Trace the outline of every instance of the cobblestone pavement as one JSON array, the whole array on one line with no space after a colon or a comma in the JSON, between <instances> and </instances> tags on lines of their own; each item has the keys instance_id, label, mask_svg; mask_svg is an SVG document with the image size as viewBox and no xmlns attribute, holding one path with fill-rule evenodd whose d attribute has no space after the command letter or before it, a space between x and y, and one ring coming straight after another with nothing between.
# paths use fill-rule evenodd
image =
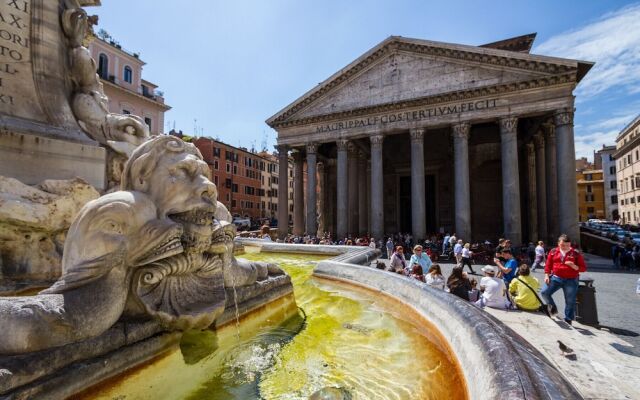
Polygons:
<instances>
[{"instance_id":1,"label":"cobblestone pavement","mask_svg":"<svg viewBox=\"0 0 640 400\"><path fill-rule=\"evenodd\" d=\"M599 322L601 326L613 328L612 332L617 334L622 339L635 347L621 350L640 357L640 296L635 294L637 281L640 277L639 273L622 272L609 269L610 261L603 258L588 255L586 265L596 267L580 276L585 277L591 277L594 281ZM560 311L559 315L563 317L564 299L561 290L554 294L554 299ZM439 263L445 277L448 277L454 264L450 263ZM542 284L544 277L544 273L537 270L534 274ZM476 273L475 279L479 281L481 275L480 266L473 266ZM632 333L637 336L628 335Z\"/></svg>"}]
</instances>

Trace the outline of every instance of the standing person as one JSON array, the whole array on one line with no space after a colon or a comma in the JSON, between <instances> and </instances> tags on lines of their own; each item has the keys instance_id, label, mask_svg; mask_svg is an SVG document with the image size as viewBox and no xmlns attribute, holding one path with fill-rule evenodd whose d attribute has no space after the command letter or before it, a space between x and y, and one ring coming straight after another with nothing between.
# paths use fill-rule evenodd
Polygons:
<instances>
[{"instance_id":1,"label":"standing person","mask_svg":"<svg viewBox=\"0 0 640 400\"><path fill-rule=\"evenodd\" d=\"M394 246L394 245L393 241L391 237L389 237L386 243L387 257L389 259L391 258Z\"/></svg>"},{"instance_id":2,"label":"standing person","mask_svg":"<svg viewBox=\"0 0 640 400\"><path fill-rule=\"evenodd\" d=\"M535 256L531 271L534 271L539 267L544 265L545 255L544 243L543 241L539 241L535 249Z\"/></svg>"},{"instance_id":3,"label":"standing person","mask_svg":"<svg viewBox=\"0 0 640 400\"><path fill-rule=\"evenodd\" d=\"M427 273L425 277L427 284L432 287L442 290L444 290L445 284L444 276L442 274L440 266L437 264L432 264Z\"/></svg>"},{"instance_id":4,"label":"standing person","mask_svg":"<svg viewBox=\"0 0 640 400\"><path fill-rule=\"evenodd\" d=\"M460 265L462 261L462 256L463 242L462 240L458 240L453 249L453 251L456 261L457 264Z\"/></svg>"},{"instance_id":5,"label":"standing person","mask_svg":"<svg viewBox=\"0 0 640 400\"><path fill-rule=\"evenodd\" d=\"M571 324L575 317L575 309L577 293L579 282L579 274L586 271L586 265L583 257L578 251L571 247L571 241L567 235L563 234L558 237L558 247L551 250L548 255L545 265L545 276L544 280L545 284L541 292L541 296L553 309L557 309L556 305L552 297L555 292L562 288L565 299L564 321Z\"/></svg>"},{"instance_id":6,"label":"standing person","mask_svg":"<svg viewBox=\"0 0 640 400\"><path fill-rule=\"evenodd\" d=\"M470 250L470 243L465 243L463 247L462 246L461 257L461 264L463 268L464 271L464 269L465 264L469 269L471 274L475 274L475 273L472 267L471 260L472 253Z\"/></svg>"},{"instance_id":7,"label":"standing person","mask_svg":"<svg viewBox=\"0 0 640 400\"><path fill-rule=\"evenodd\" d=\"M376 243L374 238L372 238L374 237L370 238L369 247L373 249L376 249Z\"/></svg>"},{"instance_id":8,"label":"standing person","mask_svg":"<svg viewBox=\"0 0 640 400\"><path fill-rule=\"evenodd\" d=\"M517 262L514 258L510 249L505 248L502 252L501 257L506 261L502 262L499 258L495 258L494 261L499 270L502 274L502 277L507 288L510 284L512 279L514 278L517 271Z\"/></svg>"},{"instance_id":9,"label":"standing person","mask_svg":"<svg viewBox=\"0 0 640 400\"><path fill-rule=\"evenodd\" d=\"M390 259L390 267L394 272L399 273L403 273L407 268L407 263L404 254L404 250L403 246L396 246L396 250L393 254Z\"/></svg>"},{"instance_id":10,"label":"standing person","mask_svg":"<svg viewBox=\"0 0 640 400\"><path fill-rule=\"evenodd\" d=\"M449 239L449 243L450 247L452 247L456 244L458 239L457 240L456 235L454 232Z\"/></svg>"},{"instance_id":11,"label":"standing person","mask_svg":"<svg viewBox=\"0 0 640 400\"><path fill-rule=\"evenodd\" d=\"M471 282L467 278L463 276L463 272L462 267L458 266L453 268L451 275L447 278L447 285L449 292L469 302L469 293L472 289Z\"/></svg>"},{"instance_id":12,"label":"standing person","mask_svg":"<svg viewBox=\"0 0 640 400\"><path fill-rule=\"evenodd\" d=\"M495 266L487 265L482 268L485 276L480 281L480 289L482 293L479 300L475 304L481 307L487 306L488 307L500 309L504 309L508 308L508 300L506 296L506 287L504 281L496 277L497 268Z\"/></svg>"},{"instance_id":13,"label":"standing person","mask_svg":"<svg viewBox=\"0 0 640 400\"><path fill-rule=\"evenodd\" d=\"M423 247L420 245L416 245L413 249L413 254L410 259L409 264L412 267L416 262L421 266L423 271L428 271L432 264L431 259L423 251ZM411 271L407 271L408 275Z\"/></svg>"},{"instance_id":14,"label":"standing person","mask_svg":"<svg viewBox=\"0 0 640 400\"><path fill-rule=\"evenodd\" d=\"M530 270L527 264L521 264L518 269L518 276L514 279L512 281L509 287L509 290L516 305L519 309L527 311L536 311L540 308L541 304L536 293L539 289L540 286L538 280L530 274Z\"/></svg>"},{"instance_id":15,"label":"standing person","mask_svg":"<svg viewBox=\"0 0 640 400\"><path fill-rule=\"evenodd\" d=\"M443 254L447 252L446 251L449 245L449 241L450 237L449 233L446 233L446 234L443 240L442 248L442 252Z\"/></svg>"}]
</instances>

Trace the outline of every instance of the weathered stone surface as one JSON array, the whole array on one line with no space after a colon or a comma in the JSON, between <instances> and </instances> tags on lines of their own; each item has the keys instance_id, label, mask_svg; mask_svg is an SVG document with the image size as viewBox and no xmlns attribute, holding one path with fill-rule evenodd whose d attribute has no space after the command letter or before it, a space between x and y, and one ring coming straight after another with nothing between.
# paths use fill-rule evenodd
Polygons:
<instances>
[{"instance_id":1,"label":"weathered stone surface","mask_svg":"<svg viewBox=\"0 0 640 400\"><path fill-rule=\"evenodd\" d=\"M15 179L0 176L0 252L2 269L0 279L4 280L3 286L9 284L6 280L53 281L61 275L61 258L66 232L83 205L99 196L98 192L82 179L64 180L46 180L34 187L26 185Z\"/></svg>"}]
</instances>

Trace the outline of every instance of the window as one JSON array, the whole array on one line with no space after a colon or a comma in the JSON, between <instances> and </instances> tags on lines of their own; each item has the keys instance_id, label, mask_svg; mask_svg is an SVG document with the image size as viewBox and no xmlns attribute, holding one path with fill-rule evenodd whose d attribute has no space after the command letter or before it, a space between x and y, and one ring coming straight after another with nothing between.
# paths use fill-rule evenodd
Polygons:
<instances>
[{"instance_id":1,"label":"window","mask_svg":"<svg viewBox=\"0 0 640 400\"><path fill-rule=\"evenodd\" d=\"M635 186L636 188L640 188L640 177L636 176L635 179ZM632 190L633 188L633 183L632 184ZM631 181L633 182L633 180Z\"/></svg>"},{"instance_id":2,"label":"window","mask_svg":"<svg viewBox=\"0 0 640 400\"><path fill-rule=\"evenodd\" d=\"M617 195L612 195L611 198L611 204L617 204L618 200Z\"/></svg>"},{"instance_id":3,"label":"window","mask_svg":"<svg viewBox=\"0 0 640 400\"><path fill-rule=\"evenodd\" d=\"M151 118L147 117L144 118L145 124L149 125L148 126L150 131L152 130L152 122Z\"/></svg>"},{"instance_id":4,"label":"window","mask_svg":"<svg viewBox=\"0 0 640 400\"><path fill-rule=\"evenodd\" d=\"M595 209L594 211L594 207L587 207L587 212L591 214L594 213Z\"/></svg>"},{"instance_id":5,"label":"window","mask_svg":"<svg viewBox=\"0 0 640 400\"><path fill-rule=\"evenodd\" d=\"M123 75L124 81L129 82L127 83L132 83L132 75L133 75L131 67L127 66L125 66Z\"/></svg>"},{"instance_id":6,"label":"window","mask_svg":"<svg viewBox=\"0 0 640 400\"><path fill-rule=\"evenodd\" d=\"M632 155L630 154L628 155L627 156L627 163L629 166L632 162Z\"/></svg>"},{"instance_id":7,"label":"window","mask_svg":"<svg viewBox=\"0 0 640 400\"><path fill-rule=\"evenodd\" d=\"M585 201L588 202L593 202L594 200L594 195L592 194L586 194L585 197Z\"/></svg>"},{"instance_id":8,"label":"window","mask_svg":"<svg viewBox=\"0 0 640 400\"><path fill-rule=\"evenodd\" d=\"M640 160L639 159L639 152L637 149L635 153L636 155L636 161Z\"/></svg>"},{"instance_id":9,"label":"window","mask_svg":"<svg viewBox=\"0 0 640 400\"><path fill-rule=\"evenodd\" d=\"M613 161L614 159L612 153L610 153L609 156L609 161Z\"/></svg>"},{"instance_id":10,"label":"window","mask_svg":"<svg viewBox=\"0 0 640 400\"><path fill-rule=\"evenodd\" d=\"M128 110L124 109L123 108L122 113L126 115L130 115L132 113Z\"/></svg>"},{"instance_id":11,"label":"window","mask_svg":"<svg viewBox=\"0 0 640 400\"><path fill-rule=\"evenodd\" d=\"M214 147L213 150L213 156L216 157L220 157L220 148L218 148Z\"/></svg>"},{"instance_id":12,"label":"window","mask_svg":"<svg viewBox=\"0 0 640 400\"><path fill-rule=\"evenodd\" d=\"M218 160L214 160L214 169L218 170L219 168L219 164Z\"/></svg>"},{"instance_id":13,"label":"window","mask_svg":"<svg viewBox=\"0 0 640 400\"><path fill-rule=\"evenodd\" d=\"M233 174L235 175L239 174L238 173L237 165L233 165Z\"/></svg>"},{"instance_id":14,"label":"window","mask_svg":"<svg viewBox=\"0 0 640 400\"><path fill-rule=\"evenodd\" d=\"M635 204L635 197L633 197L631 198L630 199L631 204Z\"/></svg>"},{"instance_id":15,"label":"window","mask_svg":"<svg viewBox=\"0 0 640 400\"><path fill-rule=\"evenodd\" d=\"M218 185L218 177L216 174L214 177L214 183L217 187Z\"/></svg>"},{"instance_id":16,"label":"window","mask_svg":"<svg viewBox=\"0 0 640 400\"><path fill-rule=\"evenodd\" d=\"M592 187L591 185L587 185L586 188L586 192L588 193L592 193Z\"/></svg>"},{"instance_id":17,"label":"window","mask_svg":"<svg viewBox=\"0 0 640 400\"><path fill-rule=\"evenodd\" d=\"M592 174L587 174L586 173L585 178L587 181L591 181L593 179Z\"/></svg>"},{"instance_id":18,"label":"window","mask_svg":"<svg viewBox=\"0 0 640 400\"><path fill-rule=\"evenodd\" d=\"M232 184L232 192L237 193L238 191L238 184Z\"/></svg>"},{"instance_id":19,"label":"window","mask_svg":"<svg viewBox=\"0 0 640 400\"><path fill-rule=\"evenodd\" d=\"M236 207L236 200L235 199L231 201L232 205L232 207Z\"/></svg>"},{"instance_id":20,"label":"window","mask_svg":"<svg viewBox=\"0 0 640 400\"><path fill-rule=\"evenodd\" d=\"M108 79L108 58L106 54L102 53L99 56L98 68L97 73L102 79Z\"/></svg>"},{"instance_id":21,"label":"window","mask_svg":"<svg viewBox=\"0 0 640 400\"><path fill-rule=\"evenodd\" d=\"M610 165L609 172L610 174L614 174L616 173L616 169L615 165L611 166Z\"/></svg>"},{"instance_id":22,"label":"window","mask_svg":"<svg viewBox=\"0 0 640 400\"><path fill-rule=\"evenodd\" d=\"M610 181L610 189L616 189L617 187L617 182L615 181Z\"/></svg>"},{"instance_id":23,"label":"window","mask_svg":"<svg viewBox=\"0 0 640 400\"><path fill-rule=\"evenodd\" d=\"M229 173L230 173L231 169L230 164L228 163L226 163L226 172Z\"/></svg>"}]
</instances>

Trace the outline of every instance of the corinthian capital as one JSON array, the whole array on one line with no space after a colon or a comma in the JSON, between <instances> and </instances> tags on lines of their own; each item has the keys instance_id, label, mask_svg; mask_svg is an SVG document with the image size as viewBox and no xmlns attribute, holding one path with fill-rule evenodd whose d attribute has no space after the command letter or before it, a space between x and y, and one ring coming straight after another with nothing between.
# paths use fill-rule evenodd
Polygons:
<instances>
[{"instance_id":1,"label":"corinthian capital","mask_svg":"<svg viewBox=\"0 0 640 400\"><path fill-rule=\"evenodd\" d=\"M462 123L458 124L452 126L452 130L454 138L458 138L468 140L470 131L470 125L467 121Z\"/></svg>"},{"instance_id":2,"label":"corinthian capital","mask_svg":"<svg viewBox=\"0 0 640 400\"><path fill-rule=\"evenodd\" d=\"M545 144L545 140L544 136L543 131L541 131L539 132L533 136L534 145L536 149L540 149L544 147Z\"/></svg>"},{"instance_id":3,"label":"corinthian capital","mask_svg":"<svg viewBox=\"0 0 640 400\"><path fill-rule=\"evenodd\" d=\"M276 145L275 148L279 155L286 154L288 155L289 147L290 146L284 145Z\"/></svg>"},{"instance_id":4,"label":"corinthian capital","mask_svg":"<svg viewBox=\"0 0 640 400\"><path fill-rule=\"evenodd\" d=\"M344 139L340 139L336 141L336 144L338 151L345 151L348 149L349 141L349 140Z\"/></svg>"},{"instance_id":5,"label":"corinthian capital","mask_svg":"<svg viewBox=\"0 0 640 400\"><path fill-rule=\"evenodd\" d=\"M569 125L573 125L573 117L574 113L573 110L565 109L564 110L560 110L554 114L554 118L555 126Z\"/></svg>"},{"instance_id":6,"label":"corinthian capital","mask_svg":"<svg viewBox=\"0 0 640 400\"><path fill-rule=\"evenodd\" d=\"M555 128L556 126L552 120L548 120L547 123L543 124L543 127L546 141L554 141L555 139Z\"/></svg>"},{"instance_id":7,"label":"corinthian capital","mask_svg":"<svg viewBox=\"0 0 640 400\"><path fill-rule=\"evenodd\" d=\"M372 148L373 147L381 147L383 143L384 137L383 135L372 135L374 136L370 136L370 140Z\"/></svg>"},{"instance_id":8,"label":"corinthian capital","mask_svg":"<svg viewBox=\"0 0 640 400\"><path fill-rule=\"evenodd\" d=\"M518 118L516 117L504 117L506 118L501 118L499 122L500 124L500 130L502 134L516 134L517 132L517 128Z\"/></svg>"},{"instance_id":9,"label":"corinthian capital","mask_svg":"<svg viewBox=\"0 0 640 400\"><path fill-rule=\"evenodd\" d=\"M306 148L307 154L315 154L317 150L318 145L317 143L309 142L308 144L307 142Z\"/></svg>"},{"instance_id":10,"label":"corinthian capital","mask_svg":"<svg viewBox=\"0 0 640 400\"><path fill-rule=\"evenodd\" d=\"M411 129L410 132L410 137L412 142L415 141L423 141L424 134L425 130L421 128L417 128L419 129Z\"/></svg>"}]
</instances>

